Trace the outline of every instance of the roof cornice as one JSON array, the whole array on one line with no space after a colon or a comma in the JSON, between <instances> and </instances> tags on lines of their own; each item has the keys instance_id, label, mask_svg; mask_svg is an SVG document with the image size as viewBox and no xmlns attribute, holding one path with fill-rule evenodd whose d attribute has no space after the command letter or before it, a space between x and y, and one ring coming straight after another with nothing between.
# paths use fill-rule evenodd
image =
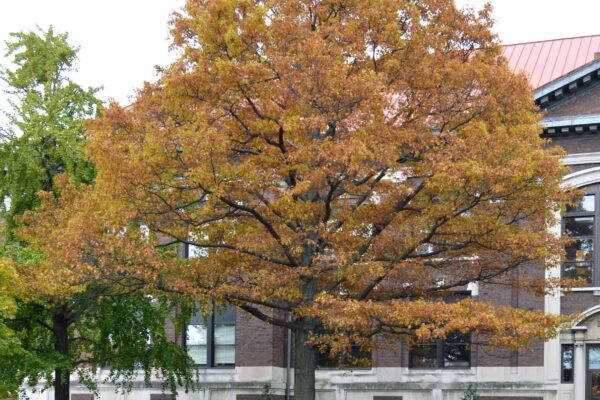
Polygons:
<instances>
[{"instance_id":1,"label":"roof cornice","mask_svg":"<svg viewBox=\"0 0 600 400\"><path fill-rule=\"evenodd\" d=\"M600 124L600 114L591 114L589 115L581 115L561 117L551 118L544 118L540 121L545 127L549 128L553 127L576 126L581 125Z\"/></svg>"},{"instance_id":2,"label":"roof cornice","mask_svg":"<svg viewBox=\"0 0 600 400\"><path fill-rule=\"evenodd\" d=\"M551 118L544 118L540 121L544 128L543 131L542 136L546 137L563 136L567 136L573 134L581 134L588 133L597 134L600 130L600 114L592 114L590 115L581 115Z\"/></svg>"},{"instance_id":3,"label":"roof cornice","mask_svg":"<svg viewBox=\"0 0 600 400\"><path fill-rule=\"evenodd\" d=\"M600 79L600 58L592 61L538 88L534 92L534 100L543 107L561 99L565 96L573 93L580 88Z\"/></svg>"}]
</instances>

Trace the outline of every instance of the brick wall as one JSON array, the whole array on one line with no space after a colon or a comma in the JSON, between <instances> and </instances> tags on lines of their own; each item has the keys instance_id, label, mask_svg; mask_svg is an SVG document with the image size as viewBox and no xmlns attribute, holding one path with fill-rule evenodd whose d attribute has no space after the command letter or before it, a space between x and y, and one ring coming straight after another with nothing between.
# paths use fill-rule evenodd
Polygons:
<instances>
[{"instance_id":1,"label":"brick wall","mask_svg":"<svg viewBox=\"0 0 600 400\"><path fill-rule=\"evenodd\" d=\"M380 336L375 339L376 342L372 353L373 361L373 365L379 367L401 367L408 364L404 362L403 352L405 345L401 339L396 337L392 337Z\"/></svg>"},{"instance_id":2,"label":"brick wall","mask_svg":"<svg viewBox=\"0 0 600 400\"><path fill-rule=\"evenodd\" d=\"M596 135L583 135L581 136L561 137L557 137L552 139L552 145L558 145L563 147L568 154L587 153L596 152L600 152L600 141Z\"/></svg>"},{"instance_id":3,"label":"brick wall","mask_svg":"<svg viewBox=\"0 0 600 400\"><path fill-rule=\"evenodd\" d=\"M561 314L568 314L579 313L585 311L585 310L594 306L600 304L600 296L596 296L591 292L572 292L561 297Z\"/></svg>"},{"instance_id":4,"label":"brick wall","mask_svg":"<svg viewBox=\"0 0 600 400\"><path fill-rule=\"evenodd\" d=\"M285 367L285 329L265 323L245 312L238 309L236 317L236 366L268 366Z\"/></svg>"},{"instance_id":5,"label":"brick wall","mask_svg":"<svg viewBox=\"0 0 600 400\"><path fill-rule=\"evenodd\" d=\"M473 338L472 361L472 366L491 367L518 367L543 366L544 356L544 346L542 341L534 340L530 348L513 351L503 347L491 347L486 345L487 340L485 335L479 335ZM486 284L480 284L479 293L477 300L489 302L499 306L508 306L531 310L544 310L544 297L535 295L523 289L512 288L506 285ZM531 263L515 272L521 276L532 278L544 276L544 270L541 263Z\"/></svg>"}]
</instances>

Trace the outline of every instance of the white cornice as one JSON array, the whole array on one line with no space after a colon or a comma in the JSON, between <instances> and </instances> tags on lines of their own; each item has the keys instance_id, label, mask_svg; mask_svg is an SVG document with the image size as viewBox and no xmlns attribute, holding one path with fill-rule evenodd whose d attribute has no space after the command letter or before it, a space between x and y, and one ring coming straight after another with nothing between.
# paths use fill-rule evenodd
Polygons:
<instances>
[{"instance_id":1,"label":"white cornice","mask_svg":"<svg viewBox=\"0 0 600 400\"><path fill-rule=\"evenodd\" d=\"M564 165L571 165L594 164L600 164L600 152L596 152L592 153L586 153L570 154L563 158L562 161Z\"/></svg>"},{"instance_id":2,"label":"white cornice","mask_svg":"<svg viewBox=\"0 0 600 400\"><path fill-rule=\"evenodd\" d=\"M584 77L585 76L595 72L600 69L600 59L595 59L571 72L556 79L538 88L534 92L534 97L536 100L541 98L546 95L548 95L572 82Z\"/></svg>"},{"instance_id":3,"label":"white cornice","mask_svg":"<svg viewBox=\"0 0 600 400\"><path fill-rule=\"evenodd\" d=\"M572 116L556 118L544 118L541 120L541 124L548 128L551 127L557 127L572 126L581 125L600 124L600 114L594 114L590 115L586 115Z\"/></svg>"},{"instance_id":4,"label":"white cornice","mask_svg":"<svg viewBox=\"0 0 600 400\"><path fill-rule=\"evenodd\" d=\"M562 185L564 186L581 187L592 184L600 182L600 167L596 167L587 169L566 175L563 180Z\"/></svg>"}]
</instances>

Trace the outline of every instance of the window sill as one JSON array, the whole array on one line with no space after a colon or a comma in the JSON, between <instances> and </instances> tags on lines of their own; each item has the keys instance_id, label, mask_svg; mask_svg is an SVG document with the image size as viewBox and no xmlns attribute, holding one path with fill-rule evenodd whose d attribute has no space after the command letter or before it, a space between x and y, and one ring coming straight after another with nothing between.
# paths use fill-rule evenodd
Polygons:
<instances>
[{"instance_id":1,"label":"window sill","mask_svg":"<svg viewBox=\"0 0 600 400\"><path fill-rule=\"evenodd\" d=\"M600 287L596 287L598 286L594 287L579 287L570 289L571 292L596 292L596 291L600 292Z\"/></svg>"},{"instance_id":2,"label":"window sill","mask_svg":"<svg viewBox=\"0 0 600 400\"><path fill-rule=\"evenodd\" d=\"M444 375L446 374L451 375L455 374L462 375L475 375L475 368L471 367L467 368L459 367L453 368L445 368L441 369L431 368L406 368L406 375L416 375L429 374Z\"/></svg>"},{"instance_id":3,"label":"window sill","mask_svg":"<svg viewBox=\"0 0 600 400\"><path fill-rule=\"evenodd\" d=\"M375 375L376 371L372 368L358 368L352 369L330 368L320 368L315 371L317 375L326 375L330 376L334 375L343 376L351 375L356 376L366 376Z\"/></svg>"},{"instance_id":4,"label":"window sill","mask_svg":"<svg viewBox=\"0 0 600 400\"><path fill-rule=\"evenodd\" d=\"M215 374L225 374L229 373L231 374L235 373L235 367L214 367L196 366L196 370L200 373Z\"/></svg>"}]
</instances>

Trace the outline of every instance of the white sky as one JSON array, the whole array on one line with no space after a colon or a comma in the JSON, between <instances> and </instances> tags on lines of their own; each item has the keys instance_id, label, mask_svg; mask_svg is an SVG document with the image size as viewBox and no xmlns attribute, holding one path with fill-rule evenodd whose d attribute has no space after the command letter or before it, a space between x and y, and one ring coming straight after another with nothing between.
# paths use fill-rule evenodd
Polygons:
<instances>
[{"instance_id":1,"label":"white sky","mask_svg":"<svg viewBox=\"0 0 600 400\"><path fill-rule=\"evenodd\" d=\"M155 76L154 66L168 64L175 56L167 50L170 43L168 39L168 20L171 12L182 7L185 0L0 0L0 64L7 65L5 40L9 39L9 32L34 30L37 24L45 30L51 24L56 32L69 32L69 43L80 46L78 72L74 77L75 82L83 86L104 86L100 96L103 100L112 97L124 103L145 80L153 80ZM0 104L6 95L0 92Z\"/></svg>"},{"instance_id":2,"label":"white sky","mask_svg":"<svg viewBox=\"0 0 600 400\"><path fill-rule=\"evenodd\" d=\"M34 29L36 24L44 28L52 24L57 32L69 32L71 42L81 47L79 55L79 71L74 78L76 82L84 86L104 86L100 98L112 97L125 104L144 80L154 80L154 64L166 65L175 56L168 52L168 32L167 21L172 10L178 9L184 4L184 0L0 0L0 64L6 65L4 42L8 39L8 32ZM598 19L600 12L600 0L493 0L497 24L496 29L504 43L512 43L593 34L600 34ZM469 4L479 8L486 0L456 0L459 5ZM4 107L5 94L0 92L0 108Z\"/></svg>"},{"instance_id":3,"label":"white sky","mask_svg":"<svg viewBox=\"0 0 600 400\"><path fill-rule=\"evenodd\" d=\"M600 0L491 0L494 7L494 18L496 22L495 30L499 33L503 43L508 44L577 36L600 34L600 25L597 20L600 13ZM455 0L458 5L473 5L477 9L488 1L482 0Z\"/></svg>"}]
</instances>

